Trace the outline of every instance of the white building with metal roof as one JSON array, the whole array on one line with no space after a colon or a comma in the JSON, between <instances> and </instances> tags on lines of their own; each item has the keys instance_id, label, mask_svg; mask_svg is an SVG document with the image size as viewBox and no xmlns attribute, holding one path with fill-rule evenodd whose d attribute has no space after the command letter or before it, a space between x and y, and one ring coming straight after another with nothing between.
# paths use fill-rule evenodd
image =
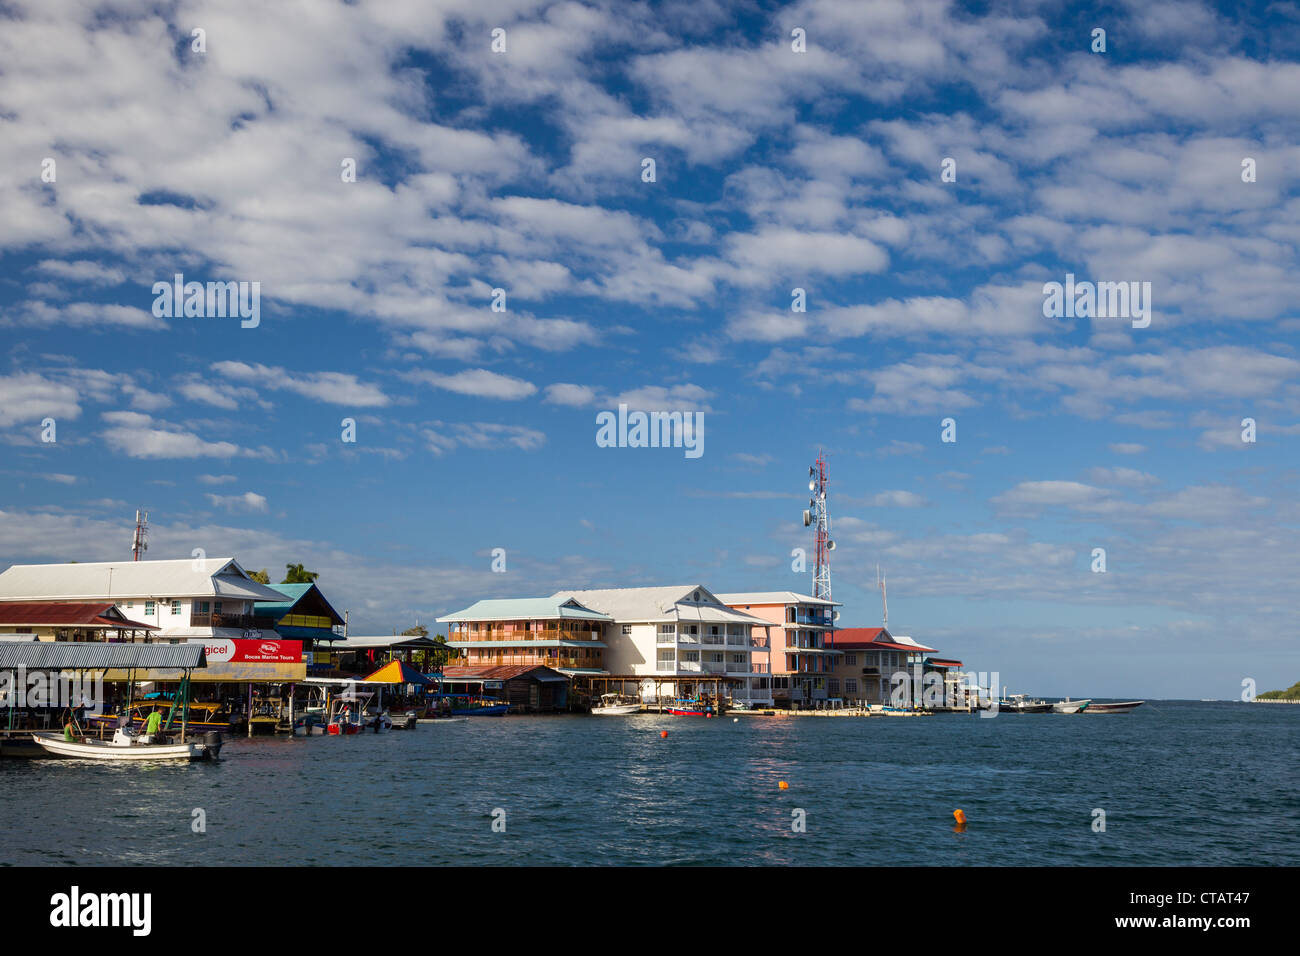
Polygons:
<instances>
[{"instance_id":1,"label":"white building with metal roof","mask_svg":"<svg viewBox=\"0 0 1300 956\"><path fill-rule=\"evenodd\" d=\"M768 626L763 619L732 609L701 584L611 589L564 590L555 593L554 598L571 598L612 618L605 626L605 665L610 674L644 676L642 695L647 696L667 678L677 677L697 679L714 675L741 679L731 687L731 696L759 703L770 703L770 699L752 695L752 653L756 648L752 628Z\"/></svg>"},{"instance_id":2,"label":"white building with metal roof","mask_svg":"<svg viewBox=\"0 0 1300 956\"><path fill-rule=\"evenodd\" d=\"M578 600L558 595L542 598L482 600L463 610L436 619L448 625L447 644L465 654L464 665L470 667L496 667L512 665L540 665L550 667L568 676L608 674L602 629L613 620L606 614L586 606Z\"/></svg>"},{"instance_id":3,"label":"white building with metal roof","mask_svg":"<svg viewBox=\"0 0 1300 956\"><path fill-rule=\"evenodd\" d=\"M250 578L234 558L185 559L31 565L15 565L0 574L0 601L111 601L128 618L159 627L150 640L173 641L247 638L271 640L280 639L270 618L255 618L252 605L259 601L283 601L283 594Z\"/></svg>"}]
</instances>

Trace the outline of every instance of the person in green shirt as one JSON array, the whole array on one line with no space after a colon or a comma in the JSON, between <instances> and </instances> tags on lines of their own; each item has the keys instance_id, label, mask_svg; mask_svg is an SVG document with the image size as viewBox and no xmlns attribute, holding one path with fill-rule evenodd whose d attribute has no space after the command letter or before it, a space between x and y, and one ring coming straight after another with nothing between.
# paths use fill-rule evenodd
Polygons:
<instances>
[{"instance_id":1,"label":"person in green shirt","mask_svg":"<svg viewBox=\"0 0 1300 956\"><path fill-rule=\"evenodd\" d=\"M146 735L154 736L160 733L162 721L161 709L156 706L146 719L145 730Z\"/></svg>"}]
</instances>

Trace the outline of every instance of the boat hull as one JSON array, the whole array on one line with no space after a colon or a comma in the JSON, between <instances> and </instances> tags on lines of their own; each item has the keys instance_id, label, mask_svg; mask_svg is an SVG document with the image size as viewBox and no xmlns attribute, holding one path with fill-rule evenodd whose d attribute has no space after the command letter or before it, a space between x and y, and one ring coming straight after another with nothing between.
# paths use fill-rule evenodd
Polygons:
<instances>
[{"instance_id":1,"label":"boat hull","mask_svg":"<svg viewBox=\"0 0 1300 956\"><path fill-rule=\"evenodd\" d=\"M1090 703L1090 699L1083 699L1085 700L1061 701L1053 703L1052 708L1053 713L1066 714L1071 714L1078 713Z\"/></svg>"},{"instance_id":2,"label":"boat hull","mask_svg":"<svg viewBox=\"0 0 1300 956\"><path fill-rule=\"evenodd\" d=\"M610 716L618 716L639 713L641 708L639 704L627 704L625 705L619 705L596 707L592 708L591 712L593 715Z\"/></svg>"},{"instance_id":3,"label":"boat hull","mask_svg":"<svg viewBox=\"0 0 1300 956\"><path fill-rule=\"evenodd\" d=\"M170 744L153 744L133 743L129 745L121 745L100 741L68 741L56 734L45 735L37 734L32 736L37 744L51 755L62 758L87 759L107 761L148 761L171 760L194 761L208 759L212 756L206 744L192 743Z\"/></svg>"},{"instance_id":4,"label":"boat hull","mask_svg":"<svg viewBox=\"0 0 1300 956\"><path fill-rule=\"evenodd\" d=\"M1132 701L1116 703L1105 703L1101 704L1091 703L1082 711L1086 714L1119 714L1128 713L1142 705L1146 701Z\"/></svg>"}]
</instances>

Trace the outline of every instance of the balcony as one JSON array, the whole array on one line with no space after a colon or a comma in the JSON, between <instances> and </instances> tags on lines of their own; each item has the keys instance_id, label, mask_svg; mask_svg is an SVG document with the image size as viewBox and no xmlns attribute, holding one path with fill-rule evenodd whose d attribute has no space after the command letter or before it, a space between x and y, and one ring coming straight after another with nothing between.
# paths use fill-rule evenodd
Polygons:
<instances>
[{"instance_id":1,"label":"balcony","mask_svg":"<svg viewBox=\"0 0 1300 956\"><path fill-rule=\"evenodd\" d=\"M680 661L676 666L676 671L687 673L699 673L703 672L703 665L697 661Z\"/></svg>"},{"instance_id":2,"label":"balcony","mask_svg":"<svg viewBox=\"0 0 1300 956\"><path fill-rule=\"evenodd\" d=\"M191 612L190 626L207 627L236 628L242 630L274 630L276 623L275 619L268 617L242 614L210 613Z\"/></svg>"},{"instance_id":3,"label":"balcony","mask_svg":"<svg viewBox=\"0 0 1300 956\"><path fill-rule=\"evenodd\" d=\"M449 641L555 641L559 640L580 641L601 641L601 632L592 630L566 630L556 629L534 630L516 629L512 630L494 629L482 629L474 630L456 629L449 636Z\"/></svg>"}]
</instances>

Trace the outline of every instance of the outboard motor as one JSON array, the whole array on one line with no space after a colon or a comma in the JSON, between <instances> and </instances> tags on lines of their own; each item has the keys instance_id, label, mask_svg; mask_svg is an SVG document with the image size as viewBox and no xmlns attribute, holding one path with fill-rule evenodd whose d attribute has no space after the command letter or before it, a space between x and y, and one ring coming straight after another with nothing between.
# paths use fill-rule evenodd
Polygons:
<instances>
[{"instance_id":1,"label":"outboard motor","mask_svg":"<svg viewBox=\"0 0 1300 956\"><path fill-rule=\"evenodd\" d=\"M217 731L209 731L204 734L204 743L207 749L208 755L211 759L217 758L223 743L223 738L221 733Z\"/></svg>"}]
</instances>

